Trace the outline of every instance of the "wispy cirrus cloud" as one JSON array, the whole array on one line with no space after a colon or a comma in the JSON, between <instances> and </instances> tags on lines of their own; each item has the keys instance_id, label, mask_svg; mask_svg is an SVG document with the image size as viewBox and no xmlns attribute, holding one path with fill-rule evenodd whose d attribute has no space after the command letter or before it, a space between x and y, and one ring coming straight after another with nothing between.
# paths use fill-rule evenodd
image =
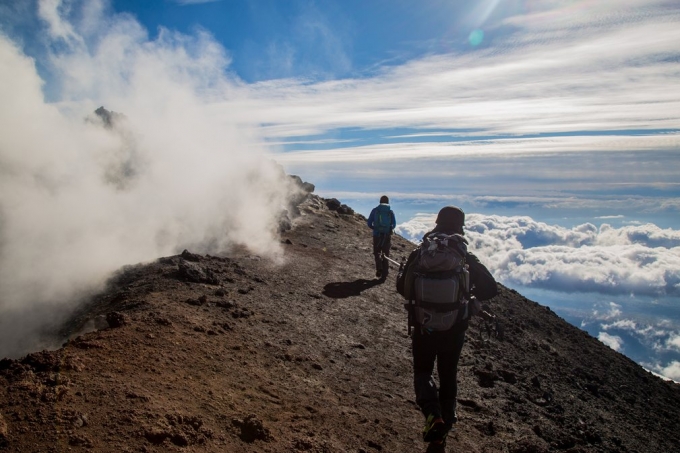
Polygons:
<instances>
[{"instance_id":1,"label":"wispy cirrus cloud","mask_svg":"<svg viewBox=\"0 0 680 453\"><path fill-rule=\"evenodd\" d=\"M477 129L489 135L643 130L654 129L678 129L679 94L677 42L680 38L680 11L665 4L648 4L643 13L633 8L603 11L591 18L584 10L571 22L563 20L559 1L555 10L543 13L541 22L534 16L518 16L505 22L518 28L513 32L500 37L487 48L473 52L431 56L411 61L401 66L386 69L370 77L315 83L291 80L262 82L252 87L256 99L265 103L275 97L280 105L262 113L263 122L272 126L264 130L274 136L295 136L347 127L387 129L400 127Z\"/></svg>"},{"instance_id":2,"label":"wispy cirrus cloud","mask_svg":"<svg viewBox=\"0 0 680 453\"><path fill-rule=\"evenodd\" d=\"M276 158L291 171L315 180L320 191L330 186L327 181L349 180L360 192L379 185L392 192L416 192L439 198L451 193L489 199L551 199L553 209L578 208L648 211L677 212L679 207L677 175L680 171L680 85L677 43L680 39L680 9L667 2L628 2L624 5L602 2L533 2L533 11L508 17L490 16L484 27L501 30L487 46L473 51L424 56L352 78L325 80L290 78L240 85L227 102L216 93L209 109L224 122L259 126L259 132L276 148ZM347 128L364 132L349 139L342 137ZM325 33L322 20L309 33ZM332 197L344 190L336 183ZM654 198L637 197L639 193L654 194ZM436 191L423 187L425 178ZM328 48L343 51L331 41Z\"/></svg>"},{"instance_id":3,"label":"wispy cirrus cloud","mask_svg":"<svg viewBox=\"0 0 680 453\"><path fill-rule=\"evenodd\" d=\"M426 56L361 77L321 82L291 79L266 81L247 87L250 95L238 112L243 120L261 121L263 134L282 144L277 159L297 172L349 179L357 186L369 186L380 181L393 192L406 184L413 192L422 192L422 180L426 177L443 192L498 196L546 196L561 193L561 203L604 204L592 194L617 192L620 200L639 193L655 194L651 205L677 211L680 164L680 49L680 9L672 2L629 2L615 7L611 2L537 2L533 12L512 16L485 26L501 30L487 46L473 51ZM303 137L340 134L348 129L365 131L355 135L352 142L328 144L311 149L309 145L291 143ZM368 166L377 170L369 175L365 171Z\"/></svg>"},{"instance_id":4,"label":"wispy cirrus cloud","mask_svg":"<svg viewBox=\"0 0 680 453\"><path fill-rule=\"evenodd\" d=\"M433 143L432 142L390 143L329 149L288 152L278 157L282 162L293 163L378 162L412 159L427 157L432 158L473 157L481 158L504 156L522 157L537 154L589 153L608 152L617 153L635 151L646 152L669 150L676 151L680 145L680 133L655 136L633 136L624 134L603 136L558 136L534 138L523 138L483 139Z\"/></svg>"},{"instance_id":5,"label":"wispy cirrus cloud","mask_svg":"<svg viewBox=\"0 0 680 453\"><path fill-rule=\"evenodd\" d=\"M187 5L191 5L209 3L218 2L224 0L171 0L172 2L183 6Z\"/></svg>"}]
</instances>

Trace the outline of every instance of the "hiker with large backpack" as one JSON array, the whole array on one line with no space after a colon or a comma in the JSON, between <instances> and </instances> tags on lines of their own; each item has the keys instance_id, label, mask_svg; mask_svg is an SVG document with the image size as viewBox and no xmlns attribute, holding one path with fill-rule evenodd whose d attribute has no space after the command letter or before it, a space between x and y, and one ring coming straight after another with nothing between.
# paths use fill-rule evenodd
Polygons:
<instances>
[{"instance_id":1,"label":"hiker with large backpack","mask_svg":"<svg viewBox=\"0 0 680 453\"><path fill-rule=\"evenodd\" d=\"M445 445L446 437L457 419L456 408L457 386L457 368L470 318L477 314L483 314L480 301L491 299L498 291L494 278L476 256L468 251L463 229L465 217L462 209L448 205L440 210L436 219L436 227L424 235L422 244L412 252L397 277L397 289L408 301L405 305L409 315L409 334L413 326L412 349L416 402L426 418L422 440L429 442L433 452ZM436 360L439 379L439 389L432 377Z\"/></svg>"},{"instance_id":2,"label":"hiker with large backpack","mask_svg":"<svg viewBox=\"0 0 680 453\"><path fill-rule=\"evenodd\" d=\"M396 218L389 204L389 200L387 196L383 195L380 199L380 204L372 210L367 220L367 226L373 230L373 253L375 258L376 272L376 277L382 280L387 278L389 271L389 263L386 257L390 257L391 241L391 236L396 225Z\"/></svg>"}]
</instances>

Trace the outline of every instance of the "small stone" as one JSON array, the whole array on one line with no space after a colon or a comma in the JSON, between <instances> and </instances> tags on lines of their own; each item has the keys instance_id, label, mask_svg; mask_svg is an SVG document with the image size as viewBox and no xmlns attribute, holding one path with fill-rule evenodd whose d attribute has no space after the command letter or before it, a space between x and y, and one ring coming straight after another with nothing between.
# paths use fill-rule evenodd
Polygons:
<instances>
[{"instance_id":1,"label":"small stone","mask_svg":"<svg viewBox=\"0 0 680 453\"><path fill-rule=\"evenodd\" d=\"M8 426L3 417L1 413L0 416L0 441L6 440L9 432Z\"/></svg>"},{"instance_id":2,"label":"small stone","mask_svg":"<svg viewBox=\"0 0 680 453\"><path fill-rule=\"evenodd\" d=\"M129 323L128 317L122 313L118 312L111 312L106 315L106 321L110 328L116 328L121 327Z\"/></svg>"}]
</instances>

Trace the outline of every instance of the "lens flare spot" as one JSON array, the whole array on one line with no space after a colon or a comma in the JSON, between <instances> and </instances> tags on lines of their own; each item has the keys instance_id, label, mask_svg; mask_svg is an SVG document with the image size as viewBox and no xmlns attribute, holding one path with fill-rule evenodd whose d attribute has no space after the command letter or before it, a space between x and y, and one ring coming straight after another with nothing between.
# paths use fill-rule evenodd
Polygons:
<instances>
[{"instance_id":1,"label":"lens flare spot","mask_svg":"<svg viewBox=\"0 0 680 453\"><path fill-rule=\"evenodd\" d=\"M477 46L482 43L482 42L484 38L484 32L480 29L475 29L469 34L468 38L468 42L473 46Z\"/></svg>"}]
</instances>

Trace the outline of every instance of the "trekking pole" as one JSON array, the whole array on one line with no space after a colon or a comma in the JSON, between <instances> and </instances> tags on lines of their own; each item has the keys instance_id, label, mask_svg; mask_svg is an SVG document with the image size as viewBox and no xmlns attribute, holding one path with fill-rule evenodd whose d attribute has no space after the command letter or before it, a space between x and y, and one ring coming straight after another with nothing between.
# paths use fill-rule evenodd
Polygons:
<instances>
[{"instance_id":1,"label":"trekking pole","mask_svg":"<svg viewBox=\"0 0 680 453\"><path fill-rule=\"evenodd\" d=\"M493 332L497 338L498 334L499 328L498 330L499 322L497 316L491 313L486 310L481 311L480 315L484 321L484 327L486 331L487 335L490 341Z\"/></svg>"},{"instance_id":2,"label":"trekking pole","mask_svg":"<svg viewBox=\"0 0 680 453\"><path fill-rule=\"evenodd\" d=\"M382 252L381 253L381 259L385 259L394 264L398 266L400 266L400 263L388 257Z\"/></svg>"}]
</instances>

